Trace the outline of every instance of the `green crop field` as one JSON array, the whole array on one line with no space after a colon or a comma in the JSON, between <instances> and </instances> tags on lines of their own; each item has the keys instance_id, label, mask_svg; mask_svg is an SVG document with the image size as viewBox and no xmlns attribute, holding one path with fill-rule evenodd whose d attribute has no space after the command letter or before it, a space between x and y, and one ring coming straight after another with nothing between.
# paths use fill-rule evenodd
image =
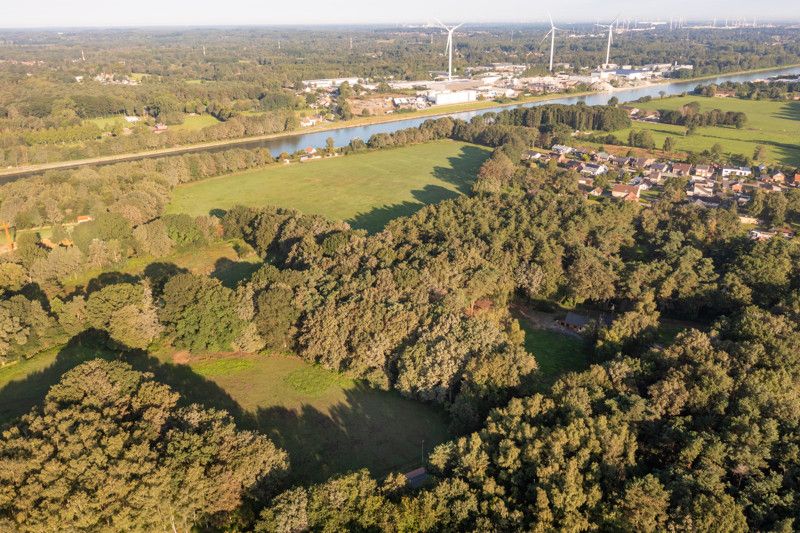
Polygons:
<instances>
[{"instance_id":1,"label":"green crop field","mask_svg":"<svg viewBox=\"0 0 800 533\"><path fill-rule=\"evenodd\" d=\"M140 370L152 372L157 380L167 384L181 394L183 401L224 409L233 415L239 427L258 431L266 435L290 454L292 482L307 483L322 481L335 474L366 467L376 476L408 471L421 465L423 452L427 454L436 445L450 438L447 418L438 410L394 393L373 389L337 374L306 363L296 357L276 355L242 355L233 357L217 356L184 364L174 364L168 355L154 356L116 353L96 346L84 336L62 349L40 354L33 359L0 369L0 424L22 414L41 401L49 388L70 368L95 357L124 359Z\"/></svg>"},{"instance_id":2,"label":"green crop field","mask_svg":"<svg viewBox=\"0 0 800 533\"><path fill-rule=\"evenodd\" d=\"M181 186L173 192L173 199L168 208L169 213L207 214L214 209L228 209L238 204L250 206L272 205L295 209L308 214L319 214L335 220L345 220L356 228L378 231L392 218L412 214L424 206L468 192L480 166L490 153L487 148L448 140L330 159L317 160L306 163L272 167L214 178Z\"/></svg>"},{"instance_id":3,"label":"green crop field","mask_svg":"<svg viewBox=\"0 0 800 533\"><path fill-rule=\"evenodd\" d=\"M632 104L639 108L651 110L666 109L676 109L690 102L699 102L702 112L716 109L746 113L748 121L742 130L731 127L712 127L698 128L694 135L684 136L686 129L680 126L639 122L634 122L633 129L650 129L659 149L668 135L675 138L677 150L697 152L710 149L719 142L725 153L752 156L757 145L764 145L767 149L770 161L791 164L800 164L800 102L779 102L730 98L711 98L710 97L691 96L656 99L649 102ZM613 133L622 140L626 142L630 130L622 130Z\"/></svg>"}]
</instances>

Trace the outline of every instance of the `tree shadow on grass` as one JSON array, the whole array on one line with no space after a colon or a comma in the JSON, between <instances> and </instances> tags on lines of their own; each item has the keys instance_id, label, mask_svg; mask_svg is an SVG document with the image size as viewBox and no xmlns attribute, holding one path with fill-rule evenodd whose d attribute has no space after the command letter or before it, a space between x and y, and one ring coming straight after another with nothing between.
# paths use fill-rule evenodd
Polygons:
<instances>
[{"instance_id":1,"label":"tree shadow on grass","mask_svg":"<svg viewBox=\"0 0 800 533\"><path fill-rule=\"evenodd\" d=\"M221 257L215 263L215 267L211 276L221 281L224 286L233 289L242 281L247 279L263 265L260 263L256 263L244 261L234 261L225 257Z\"/></svg>"},{"instance_id":2,"label":"tree shadow on grass","mask_svg":"<svg viewBox=\"0 0 800 533\"><path fill-rule=\"evenodd\" d=\"M375 390L361 383L353 388L345 391L346 400L329 408L326 413L306 404L299 410L276 407L258 409L252 420L255 429L266 435L289 454L291 466L290 480L296 483L311 483L320 482L334 475L366 467L377 478L392 472L406 472L423 465L426 457L434 447L452 436L447 429L448 424L445 415L422 404L402 397L398 394Z\"/></svg>"},{"instance_id":3,"label":"tree shadow on grass","mask_svg":"<svg viewBox=\"0 0 800 533\"><path fill-rule=\"evenodd\" d=\"M410 191L416 201L405 201L401 203L376 207L367 212L358 214L346 221L355 229L364 229L371 233L379 232L392 220L400 217L411 216L425 206L435 204L448 199L458 198L459 194L454 191L438 185L427 185L422 189Z\"/></svg>"},{"instance_id":4,"label":"tree shadow on grass","mask_svg":"<svg viewBox=\"0 0 800 533\"><path fill-rule=\"evenodd\" d=\"M125 361L137 370L152 373L156 380L168 385L181 394L182 404L198 403L207 406L226 410L235 418L242 421L244 413L236 401L215 383L195 374L189 366L166 364L142 351L113 347L114 344L103 331L89 330L72 338L58 353L53 364L22 379L11 381L0 390L0 423L5 423L28 412L33 407L40 404L51 387L58 382L64 373L83 363L96 358Z\"/></svg>"},{"instance_id":5,"label":"tree shadow on grass","mask_svg":"<svg viewBox=\"0 0 800 533\"><path fill-rule=\"evenodd\" d=\"M466 195L470 194L479 169L483 162L490 157L491 152L475 146L464 146L460 151L459 156L447 158L450 164L449 167L434 167L433 174L436 178L454 186L459 193Z\"/></svg>"},{"instance_id":6,"label":"tree shadow on grass","mask_svg":"<svg viewBox=\"0 0 800 533\"><path fill-rule=\"evenodd\" d=\"M800 121L800 102L797 101L787 102L787 104L781 108L779 112L774 115L778 118L790 120Z\"/></svg>"},{"instance_id":7,"label":"tree shadow on grass","mask_svg":"<svg viewBox=\"0 0 800 533\"><path fill-rule=\"evenodd\" d=\"M427 455L436 445L450 438L446 417L440 412L422 404L403 398L399 394L376 390L364 385L358 385L345 391L346 400L328 408L324 412L308 404L297 410L278 407L259 408L256 412L245 411L229 393L216 383L196 373L187 365L166 363L141 351L114 349L106 334L96 331L88 331L75 337L60 351L51 365L22 379L10 382L0 390L0 425L7 423L41 404L49 389L58 382L64 373L84 362L97 358L125 361L137 370L152 373L155 380L168 385L181 396L181 405L196 403L204 407L225 410L232 416L239 428L253 430L264 434L289 453L291 466L286 486L297 483L309 484L322 481L333 475L367 467L375 476L412 470L423 462L423 454Z\"/></svg>"}]
</instances>

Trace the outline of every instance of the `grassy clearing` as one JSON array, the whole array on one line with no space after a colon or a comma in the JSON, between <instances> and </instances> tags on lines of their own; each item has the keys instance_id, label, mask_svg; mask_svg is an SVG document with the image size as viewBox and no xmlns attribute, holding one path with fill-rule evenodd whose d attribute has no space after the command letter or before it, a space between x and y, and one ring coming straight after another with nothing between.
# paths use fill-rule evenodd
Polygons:
<instances>
[{"instance_id":1,"label":"grassy clearing","mask_svg":"<svg viewBox=\"0 0 800 533\"><path fill-rule=\"evenodd\" d=\"M238 204L253 206L275 205L346 221L356 228L378 231L391 219L412 214L424 206L468 192L480 166L490 153L486 148L464 143L445 140L418 145L285 166L277 166L214 178L181 186L175 190L168 213L208 214L212 209L228 209Z\"/></svg>"},{"instance_id":2,"label":"grassy clearing","mask_svg":"<svg viewBox=\"0 0 800 533\"><path fill-rule=\"evenodd\" d=\"M103 131L110 131L116 123L124 124L124 119L120 116L116 115L114 116L102 117L98 118L88 119L88 122L94 123L96 125Z\"/></svg>"},{"instance_id":3,"label":"grassy clearing","mask_svg":"<svg viewBox=\"0 0 800 533\"><path fill-rule=\"evenodd\" d=\"M321 481L335 474L366 467L377 477L393 471L404 472L420 466L423 451L428 454L436 444L451 438L446 417L436 409L402 397L397 393L376 390L332 372L308 364L296 357L279 355L257 355L217 356L192 361L188 365L174 364L167 354L158 357L117 353L100 347L88 340L79 338L63 349L41 354L32 360L0 369L0 423L27 412L33 406L39 404L49 388L69 369L91 358L123 359L139 370L152 372L157 380L169 385L181 394L183 401L226 410L233 415L240 427L260 431L289 452L291 466L290 483L309 483Z\"/></svg>"},{"instance_id":4,"label":"grassy clearing","mask_svg":"<svg viewBox=\"0 0 800 533\"><path fill-rule=\"evenodd\" d=\"M752 156L757 145L764 145L767 149L770 162L780 162L788 164L800 164L800 102L783 102L744 100L736 98L711 98L695 96L687 96L654 100L644 103L634 104L643 109L676 109L690 102L699 102L702 111L717 110L743 112L748 115L748 121L744 128L724 127L698 128L693 136L684 137L685 127L671 125L635 122L632 128L650 130L659 148L668 135L676 140L676 149L682 151L698 151L709 150L714 144L719 143L725 152ZM630 129L613 132L618 137L626 141Z\"/></svg>"},{"instance_id":5,"label":"grassy clearing","mask_svg":"<svg viewBox=\"0 0 800 533\"><path fill-rule=\"evenodd\" d=\"M130 258L122 264L106 269L90 269L63 280L66 290L87 284L91 280L107 272L115 272L123 274L136 275L142 274L151 263L170 263L196 274L210 275L218 279L226 286L233 287L239 281L246 278L264 263L255 255L240 258L235 248L239 244L235 241L214 242L205 246L183 250L179 250L168 256L157 258L147 256Z\"/></svg>"},{"instance_id":6,"label":"grassy clearing","mask_svg":"<svg viewBox=\"0 0 800 533\"><path fill-rule=\"evenodd\" d=\"M220 121L211 115L205 114L198 115L187 115L184 119L183 123L179 125L170 126L171 129L178 131L198 131L206 127L220 123Z\"/></svg>"},{"instance_id":7,"label":"grassy clearing","mask_svg":"<svg viewBox=\"0 0 800 533\"><path fill-rule=\"evenodd\" d=\"M395 393L375 390L335 373L306 363L296 357L277 355L264 356L248 355L212 362L190 363L191 368L219 386L244 410L245 425L261 431L289 452L292 465L292 478L300 482L319 481L339 472L365 467L377 475L414 468L420 464L423 445L427 451L449 437L446 419L440 412L422 404L406 399Z\"/></svg>"},{"instance_id":8,"label":"grassy clearing","mask_svg":"<svg viewBox=\"0 0 800 533\"><path fill-rule=\"evenodd\" d=\"M584 340L573 336L559 333L555 331L536 328L523 319L519 321L525 333L525 344L526 350L534 355L540 370L546 379L554 381L564 373L583 370L588 367L588 356Z\"/></svg>"}]
</instances>

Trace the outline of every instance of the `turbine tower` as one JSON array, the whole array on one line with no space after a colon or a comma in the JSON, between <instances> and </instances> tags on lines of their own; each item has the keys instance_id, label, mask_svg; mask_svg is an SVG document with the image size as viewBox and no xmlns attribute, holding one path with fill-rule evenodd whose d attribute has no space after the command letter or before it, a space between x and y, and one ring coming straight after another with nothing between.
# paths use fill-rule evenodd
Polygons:
<instances>
[{"instance_id":1,"label":"turbine tower","mask_svg":"<svg viewBox=\"0 0 800 533\"><path fill-rule=\"evenodd\" d=\"M604 66L606 69L610 63L610 52L613 36L613 29L619 18L618 16L611 24L606 25L598 24L595 25L602 28L607 28L608 30L607 50L606 59Z\"/></svg>"},{"instance_id":2,"label":"turbine tower","mask_svg":"<svg viewBox=\"0 0 800 533\"><path fill-rule=\"evenodd\" d=\"M549 35L551 39L550 53L549 66L549 70L552 74L553 70L554 51L555 41L555 35L556 31L560 31L560 28L555 27L553 21L551 14L548 12L549 19L551 28L549 32L545 35L540 44L546 40Z\"/></svg>"},{"instance_id":3,"label":"turbine tower","mask_svg":"<svg viewBox=\"0 0 800 533\"><path fill-rule=\"evenodd\" d=\"M452 27L447 26L437 19L436 18L436 22L448 33L446 49L445 53L448 55L448 81L452 81L452 71L453 49L453 35L455 31L463 25L463 23L457 25Z\"/></svg>"}]
</instances>

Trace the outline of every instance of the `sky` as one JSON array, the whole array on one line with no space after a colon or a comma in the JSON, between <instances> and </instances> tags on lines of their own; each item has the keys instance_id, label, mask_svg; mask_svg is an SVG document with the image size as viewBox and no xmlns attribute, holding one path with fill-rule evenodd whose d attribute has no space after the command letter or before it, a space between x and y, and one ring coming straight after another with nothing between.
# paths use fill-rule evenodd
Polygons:
<instances>
[{"instance_id":1,"label":"sky","mask_svg":"<svg viewBox=\"0 0 800 533\"><path fill-rule=\"evenodd\" d=\"M545 21L547 8L552 11L554 19L573 22L615 18L620 13L625 18L644 20L667 20L671 17L682 17L688 20L742 18L765 21L780 20L800 20L800 0L575 0L561 0L556 2L509 0L306 0L299 1L251 0L3 0L4 5L0 12L0 28L58 27L274 25L423 23L436 17L446 21L531 23Z\"/></svg>"}]
</instances>

